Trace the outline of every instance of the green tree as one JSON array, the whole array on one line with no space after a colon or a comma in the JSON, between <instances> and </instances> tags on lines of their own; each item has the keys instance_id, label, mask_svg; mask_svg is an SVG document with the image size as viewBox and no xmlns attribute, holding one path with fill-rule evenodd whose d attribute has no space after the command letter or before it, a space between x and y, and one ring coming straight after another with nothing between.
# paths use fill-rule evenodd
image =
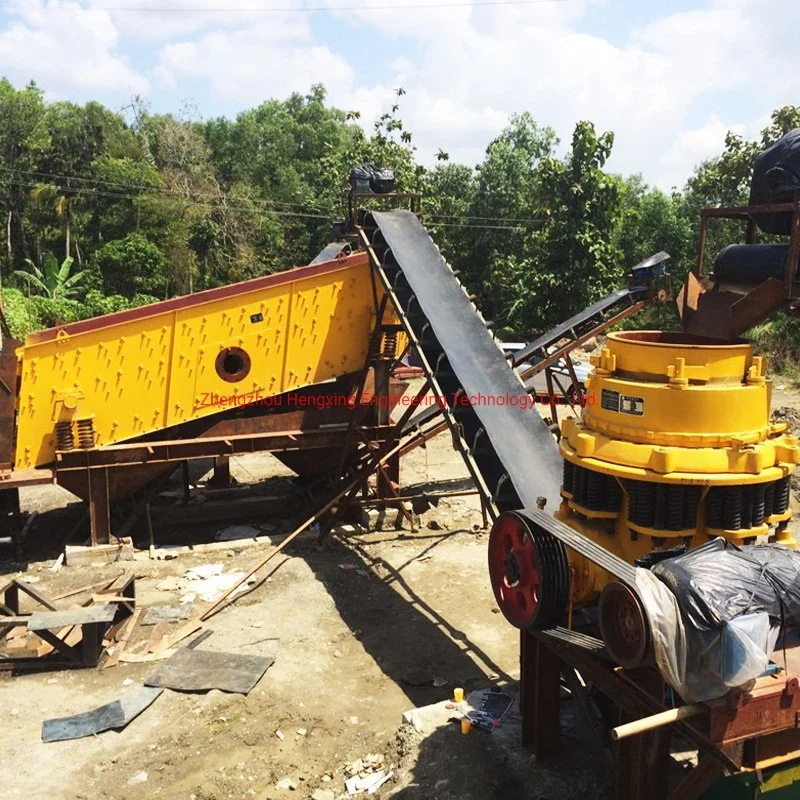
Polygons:
<instances>
[{"instance_id":1,"label":"green tree","mask_svg":"<svg viewBox=\"0 0 800 800\"><path fill-rule=\"evenodd\" d=\"M30 253L24 229L23 215L29 188L33 185L39 156L49 145L49 136L44 117L46 108L42 91L32 82L22 90L16 90L8 80L2 79L0 83L0 207L5 211L5 258L4 271L9 275L16 265L21 265Z\"/></svg>"},{"instance_id":2,"label":"green tree","mask_svg":"<svg viewBox=\"0 0 800 800\"><path fill-rule=\"evenodd\" d=\"M552 129L539 126L529 113L512 116L509 125L487 148L484 160L477 168L474 193L469 212L469 227L465 228L463 249L470 254L459 267L469 288L478 295L480 307L494 320L506 321L509 310L517 298L520 274L515 264L530 263L538 230L542 222L541 166L544 160L551 158L558 142Z\"/></svg>"},{"instance_id":3,"label":"green tree","mask_svg":"<svg viewBox=\"0 0 800 800\"><path fill-rule=\"evenodd\" d=\"M628 268L659 251L664 250L671 255L670 269L675 277L681 280L694 263L696 244L691 223L683 213L683 198L677 191L669 195L659 189L646 186L638 174L624 181L621 187L622 197L622 209L617 240L617 244L621 252L623 265Z\"/></svg>"},{"instance_id":4,"label":"green tree","mask_svg":"<svg viewBox=\"0 0 800 800\"><path fill-rule=\"evenodd\" d=\"M104 290L109 294L117 294L129 297L137 293L158 296L164 296L167 277L167 268L165 256L160 249L141 234L133 233L120 240L108 242L96 251L93 257L93 264L102 276Z\"/></svg>"},{"instance_id":5,"label":"green tree","mask_svg":"<svg viewBox=\"0 0 800 800\"><path fill-rule=\"evenodd\" d=\"M66 257L60 265L55 256L48 251L43 257L41 267L37 265L29 259L26 262L30 271L17 270L14 274L17 278L27 283L29 289L35 289L44 296L52 300L74 297L78 292L78 284L85 278L85 273L81 271L70 274L75 259Z\"/></svg>"},{"instance_id":6,"label":"green tree","mask_svg":"<svg viewBox=\"0 0 800 800\"><path fill-rule=\"evenodd\" d=\"M425 175L423 187L424 197L424 219L427 228L438 244L445 258L451 263L464 267L471 259L471 242L466 234L470 224L470 213L474 200L476 188L475 174L471 168L456 163L440 163Z\"/></svg>"},{"instance_id":7,"label":"green tree","mask_svg":"<svg viewBox=\"0 0 800 800\"><path fill-rule=\"evenodd\" d=\"M590 122L579 122L574 131L571 150L563 160L551 156L543 159L538 169L543 225L536 235L530 257L509 260L515 298L507 314L513 326L528 330L541 331L570 316L616 287L624 280L621 254L615 242L615 234L622 210L620 180L602 170L613 147L613 132L598 135Z\"/></svg>"}]
</instances>

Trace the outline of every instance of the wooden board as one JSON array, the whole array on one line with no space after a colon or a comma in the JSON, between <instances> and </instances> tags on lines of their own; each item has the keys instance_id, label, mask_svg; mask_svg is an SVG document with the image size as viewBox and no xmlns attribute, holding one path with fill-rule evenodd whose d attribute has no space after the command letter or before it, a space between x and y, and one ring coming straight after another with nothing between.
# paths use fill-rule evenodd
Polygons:
<instances>
[{"instance_id":1,"label":"wooden board","mask_svg":"<svg viewBox=\"0 0 800 800\"><path fill-rule=\"evenodd\" d=\"M34 612L28 620L27 626L29 631L38 631L51 630L76 625L104 623L109 623L113 621L117 608L115 604L105 604L101 605L93 605L81 608L58 611Z\"/></svg>"}]
</instances>

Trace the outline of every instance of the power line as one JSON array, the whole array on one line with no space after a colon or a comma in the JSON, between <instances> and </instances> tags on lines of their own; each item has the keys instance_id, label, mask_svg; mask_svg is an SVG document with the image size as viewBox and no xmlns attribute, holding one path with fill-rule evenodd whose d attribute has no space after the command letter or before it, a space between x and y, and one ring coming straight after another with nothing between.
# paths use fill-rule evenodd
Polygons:
<instances>
[{"instance_id":1,"label":"power line","mask_svg":"<svg viewBox=\"0 0 800 800\"><path fill-rule=\"evenodd\" d=\"M437 227L454 228L464 228L487 229L496 230L519 231L526 230L525 226L515 225L517 226L508 226L484 224L466 224L433 222L432 225Z\"/></svg>"},{"instance_id":2,"label":"power line","mask_svg":"<svg viewBox=\"0 0 800 800\"><path fill-rule=\"evenodd\" d=\"M78 181L96 186L102 186L139 192L141 196L146 193L152 195L157 194L185 201L188 197L224 201L230 196L225 193L202 193L194 192L186 194L178 190L173 190L142 183L138 184L104 180L93 177L29 171L0 166L0 172L4 172L27 176L31 178L50 178L62 181ZM517 223L521 225L537 224L546 221L540 218L520 218L500 216L460 215L442 215L425 213L425 218L433 221L437 225L447 227L475 227L470 221ZM306 209L309 213L322 215L326 214L325 210L316 208L306 204L277 201L263 198L252 201L254 205L274 206ZM438 220L466 220L466 223L445 223ZM72 187L79 192L87 192L91 187ZM513 226L499 229L515 229ZM273 209L267 208L268 213Z\"/></svg>"},{"instance_id":3,"label":"power line","mask_svg":"<svg viewBox=\"0 0 800 800\"><path fill-rule=\"evenodd\" d=\"M426 219L440 220L476 220L494 222L513 222L525 224L538 223L546 221L542 218L519 218L499 216L495 217L479 216L467 214L461 215L446 215L428 214L426 211L425 216Z\"/></svg>"},{"instance_id":4,"label":"power line","mask_svg":"<svg viewBox=\"0 0 800 800\"><path fill-rule=\"evenodd\" d=\"M288 211L275 209L253 208L226 204L224 208L234 211L241 211L246 213L290 217L325 220L330 221L332 215L324 214L314 214ZM120 192L112 192L88 188L81 189L83 195L102 197L113 199L126 199L130 200L147 199L166 200L164 196L154 193L142 192L138 194L132 194ZM211 208L222 208L220 204L194 200L184 196L180 196L173 199L182 200L189 205ZM35 188L41 184L36 182L13 180L8 184L25 188Z\"/></svg>"},{"instance_id":5,"label":"power line","mask_svg":"<svg viewBox=\"0 0 800 800\"><path fill-rule=\"evenodd\" d=\"M249 207L247 206L216 203L194 200L186 196L180 195L173 198L192 206L213 209L221 209L262 216L271 216L324 221L330 223L333 219L333 214L297 212L268 208ZM164 201L169 198L157 193L143 192L136 194L121 192L114 192L89 188L79 189L83 195L122 200L130 200L147 199ZM452 228L465 228L516 231L524 231L525 227L493 225L445 223L433 223L439 227ZM8 184L24 188L35 188L41 184L36 182L17 180L11 180ZM220 199L224 202L227 198L223 195Z\"/></svg>"},{"instance_id":6,"label":"power line","mask_svg":"<svg viewBox=\"0 0 800 800\"><path fill-rule=\"evenodd\" d=\"M235 7L172 7L91 5L78 7L46 6L26 10L35 11L57 11L75 13L98 10L111 12L140 13L257 13L289 12L322 13L344 11L375 12L394 10L412 10L419 11L452 8L500 6L518 6L565 3L569 0L456 0L456 2L393 4L381 6L350 5L336 6L307 6ZM20 9L13 6L0 6L5 13L18 13Z\"/></svg>"},{"instance_id":7,"label":"power line","mask_svg":"<svg viewBox=\"0 0 800 800\"><path fill-rule=\"evenodd\" d=\"M4 172L26 176L31 179L36 178L47 178L54 179L60 182L77 181L98 186L103 186L141 192L146 190L152 193L158 193L179 199L186 198L185 194L177 190L154 186L144 183L129 183L103 180L95 177L20 170L15 168L0 166L0 172ZM281 206L292 208L301 208L312 212L325 213L323 209L318 209L305 204L265 199L253 200L254 203ZM220 191L220 193L193 193L194 197L213 199L223 199L227 197L225 193ZM70 187L78 191L84 191L85 187L74 186ZM39 181L37 185L46 181Z\"/></svg>"}]
</instances>

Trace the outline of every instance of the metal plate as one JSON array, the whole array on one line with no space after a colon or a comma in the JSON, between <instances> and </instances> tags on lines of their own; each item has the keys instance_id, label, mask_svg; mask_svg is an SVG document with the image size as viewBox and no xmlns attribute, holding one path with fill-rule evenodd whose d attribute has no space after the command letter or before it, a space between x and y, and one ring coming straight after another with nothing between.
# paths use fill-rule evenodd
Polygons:
<instances>
[{"instance_id":1,"label":"metal plate","mask_svg":"<svg viewBox=\"0 0 800 800\"><path fill-rule=\"evenodd\" d=\"M309 264L312 265L329 261L336 259L344 250L347 246L347 242L333 242L326 245L323 249Z\"/></svg>"},{"instance_id":2,"label":"metal plate","mask_svg":"<svg viewBox=\"0 0 800 800\"><path fill-rule=\"evenodd\" d=\"M144 681L147 686L156 686L190 692L218 689L223 691L248 694L275 660L272 656L257 656L186 649L182 649L152 672Z\"/></svg>"},{"instance_id":3,"label":"metal plate","mask_svg":"<svg viewBox=\"0 0 800 800\"><path fill-rule=\"evenodd\" d=\"M107 730L123 728L157 699L164 689L141 686L130 689L119 699L91 711L76 715L44 721L42 727L42 741L51 742L80 738L100 733Z\"/></svg>"}]
</instances>

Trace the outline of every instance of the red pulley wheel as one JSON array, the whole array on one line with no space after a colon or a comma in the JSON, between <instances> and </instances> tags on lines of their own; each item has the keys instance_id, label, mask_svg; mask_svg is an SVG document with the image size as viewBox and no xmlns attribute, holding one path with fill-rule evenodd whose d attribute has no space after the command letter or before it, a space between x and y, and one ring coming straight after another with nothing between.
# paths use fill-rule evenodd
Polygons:
<instances>
[{"instance_id":1,"label":"red pulley wheel","mask_svg":"<svg viewBox=\"0 0 800 800\"><path fill-rule=\"evenodd\" d=\"M533 525L522 512L505 512L496 521L490 533L488 558L491 583L499 608L510 623L520 629L539 628L557 624L567 607L569 596L569 570L565 548L552 534Z\"/></svg>"}]
</instances>

